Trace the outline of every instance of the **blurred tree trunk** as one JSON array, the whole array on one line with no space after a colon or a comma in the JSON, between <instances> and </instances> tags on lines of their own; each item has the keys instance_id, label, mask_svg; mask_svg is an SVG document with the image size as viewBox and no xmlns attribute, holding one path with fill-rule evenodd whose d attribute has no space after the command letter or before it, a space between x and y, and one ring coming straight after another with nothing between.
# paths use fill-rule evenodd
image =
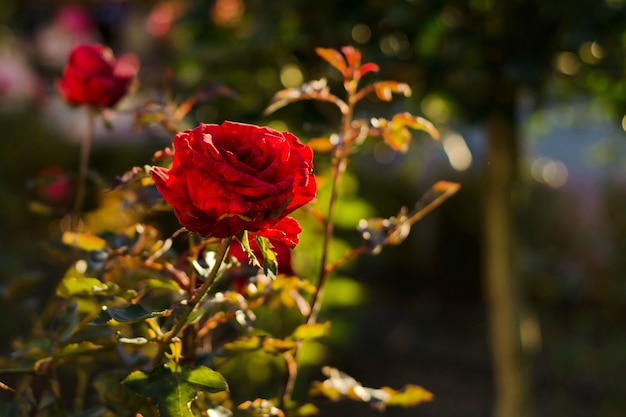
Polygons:
<instances>
[{"instance_id":1,"label":"blurred tree trunk","mask_svg":"<svg viewBox=\"0 0 626 417\"><path fill-rule=\"evenodd\" d=\"M493 364L495 396L493 417L529 417L530 411L528 376L520 336L520 321L521 307L519 279L514 259L513 195L516 179L518 152L517 147L518 143L515 113L516 109L514 89L503 82L494 86L494 101L486 120L487 152L487 162L485 176L483 225L484 229L484 279L490 328L490 342Z\"/></svg>"}]
</instances>

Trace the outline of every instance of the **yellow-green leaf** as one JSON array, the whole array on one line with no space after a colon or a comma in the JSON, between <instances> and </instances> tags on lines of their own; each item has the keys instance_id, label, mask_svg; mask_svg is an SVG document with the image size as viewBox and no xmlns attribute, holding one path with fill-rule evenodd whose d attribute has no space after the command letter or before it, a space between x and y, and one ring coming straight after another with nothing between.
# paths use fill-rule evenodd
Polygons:
<instances>
[{"instance_id":1,"label":"yellow-green leaf","mask_svg":"<svg viewBox=\"0 0 626 417\"><path fill-rule=\"evenodd\" d=\"M71 276L67 276L58 284L56 291L56 295L60 297L67 298L78 295L84 295L88 296L92 295L105 293L108 289L107 285L96 278Z\"/></svg>"},{"instance_id":2,"label":"yellow-green leaf","mask_svg":"<svg viewBox=\"0 0 626 417\"><path fill-rule=\"evenodd\" d=\"M393 150L405 153L407 152L411 137L410 132L405 128L395 129L390 126L385 128L382 133L383 139L387 145L389 145Z\"/></svg>"},{"instance_id":3,"label":"yellow-green leaf","mask_svg":"<svg viewBox=\"0 0 626 417\"><path fill-rule=\"evenodd\" d=\"M410 384L406 386L400 392L388 387L382 387L381 389L388 393L389 397L385 403L390 406L412 407L424 402L432 401L434 399L434 395L429 391L420 386Z\"/></svg>"},{"instance_id":4,"label":"yellow-green leaf","mask_svg":"<svg viewBox=\"0 0 626 417\"><path fill-rule=\"evenodd\" d=\"M251 336L253 337L241 338L236 340L232 342L224 343L224 350L235 352L250 351L256 350L260 348L262 344L262 339L258 336Z\"/></svg>"},{"instance_id":5,"label":"yellow-green leaf","mask_svg":"<svg viewBox=\"0 0 626 417\"><path fill-rule=\"evenodd\" d=\"M95 235L88 233L64 232L62 236L62 242L67 245L75 247L87 251L102 250L107 248L107 242L103 239Z\"/></svg>"},{"instance_id":6,"label":"yellow-green leaf","mask_svg":"<svg viewBox=\"0 0 626 417\"><path fill-rule=\"evenodd\" d=\"M307 340L310 339L320 338L328 335L330 331L330 322L329 321L322 323L304 324L297 327L291 336L295 339Z\"/></svg>"}]
</instances>

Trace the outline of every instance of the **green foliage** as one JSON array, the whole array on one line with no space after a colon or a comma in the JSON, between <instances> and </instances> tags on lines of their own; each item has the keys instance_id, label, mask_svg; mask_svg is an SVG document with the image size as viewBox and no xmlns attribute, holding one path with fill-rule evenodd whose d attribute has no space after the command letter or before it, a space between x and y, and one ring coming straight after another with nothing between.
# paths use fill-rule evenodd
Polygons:
<instances>
[{"instance_id":1,"label":"green foliage","mask_svg":"<svg viewBox=\"0 0 626 417\"><path fill-rule=\"evenodd\" d=\"M197 396L199 392L209 392L213 393L228 390L226 382L220 374L213 370L202 366L193 368L186 367L173 363L168 363L155 369L147 374L141 371L133 371L122 383L128 387L137 394L149 398L158 407L161 417L193 417L191 410L191 403Z\"/></svg>"},{"instance_id":2,"label":"green foliage","mask_svg":"<svg viewBox=\"0 0 626 417\"><path fill-rule=\"evenodd\" d=\"M318 412L314 403L293 396L299 366L319 363L321 348L331 334L332 322L317 320L326 288L355 294L329 298L334 305L350 306L359 301L359 285L344 278L329 286L328 281L338 268L357 255L402 242L396 229L411 225L458 189L451 184L434 192L434 197L411 213L404 211L396 218L387 219L388 226L380 236L365 238L361 246L353 247L351 239L335 236L334 227L359 239L354 220L374 214L370 204L359 197L357 180L346 172L347 161L366 139L379 137L394 151L405 152L412 137L409 129L422 130L437 138L438 132L429 121L404 111L387 120L381 117L366 119L354 117L356 106L369 95L387 103L396 94L410 96L411 90L404 82L384 81L363 84L364 75L380 71L375 63L362 63L361 53L351 46L339 49L317 48L317 54L341 73L344 95L334 95L325 79L305 83L300 87L280 90L266 109L266 115L291 103L305 99L335 104L344 119L337 132L311 141L311 145L331 157L316 175L320 185L317 201L297 213L303 227L301 246L294 253L309 272L298 272L277 262L291 262L291 253L281 255L276 242L248 231L222 239L199 236L181 228L166 236L153 218L163 212L173 216L156 196L149 168L135 167L120 175L103 195L101 205L70 225L54 242L54 248L69 262L35 334L18 342L5 373L22 376L18 384L1 383L0 388L15 395L9 409L23 409L34 416L107 417L126 414L167 417L228 416L237 410L257 415L304 416ZM137 128L155 124L173 132L180 130L193 106L205 99L210 90L201 91L181 102L147 103L135 112ZM412 385L398 392L389 388L366 389L354 382L350 392L340 392L335 376L319 394L351 398L363 389L371 394L366 401L380 408L388 405L413 406L427 400L428 392ZM172 151L168 148L154 154L153 160L164 166L172 165ZM244 260L232 254L231 245L242 245ZM74 397L71 414L63 412L68 397ZM231 95L231 90L216 87L219 94ZM374 219L366 224L372 236ZM256 253L250 242L259 246Z\"/></svg>"}]
</instances>

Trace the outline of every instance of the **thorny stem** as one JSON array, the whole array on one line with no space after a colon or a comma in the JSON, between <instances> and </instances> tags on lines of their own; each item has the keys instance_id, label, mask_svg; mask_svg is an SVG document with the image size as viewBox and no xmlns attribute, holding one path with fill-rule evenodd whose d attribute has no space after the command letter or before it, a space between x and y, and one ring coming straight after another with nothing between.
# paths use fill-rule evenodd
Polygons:
<instances>
[{"instance_id":1,"label":"thorny stem","mask_svg":"<svg viewBox=\"0 0 626 417\"><path fill-rule=\"evenodd\" d=\"M326 219L322 254L319 271L317 284L311 307L311 311L306 319L306 324L311 324L316 322L322 302L323 291L330 272L328 268L328 260L330 245L334 230L334 214L339 192L339 184L347 166L347 160L349 143L344 140L348 134L355 105L357 101L351 93L349 98L347 111L343 113L340 140L334 155L333 172L331 194Z\"/></svg>"},{"instance_id":2,"label":"thorny stem","mask_svg":"<svg viewBox=\"0 0 626 417\"><path fill-rule=\"evenodd\" d=\"M219 244L216 256L215 263L212 268L203 284L193 297L187 304L187 307L180 318L178 320L175 327L163 337L154 361L155 366L161 362L165 353L165 351L171 340L177 336L186 324L188 318L208 292L216 278L221 265L228 251L228 249L232 240L232 236L221 240Z\"/></svg>"},{"instance_id":3,"label":"thorny stem","mask_svg":"<svg viewBox=\"0 0 626 417\"><path fill-rule=\"evenodd\" d=\"M95 116L93 107L86 106L87 123L85 132L82 138L77 181L77 187L73 209L71 225L72 231L77 231L80 221L80 217L83 207L86 194L86 183L88 174L89 158L91 144L94 127L94 118Z\"/></svg>"},{"instance_id":4,"label":"thorny stem","mask_svg":"<svg viewBox=\"0 0 626 417\"><path fill-rule=\"evenodd\" d=\"M347 167L347 157L349 153L349 143L344 140L348 135L355 105L358 100L353 91L348 91L349 98L347 106L342 108L342 119L339 143L335 149L332 170L331 194L326 217L322 252L316 288L311 305L311 309L305 320L305 324L312 324L316 322L322 303L323 291L331 271L328 264L330 245L334 230L334 212L339 193L339 185L343 174ZM297 376L297 360L299 345L293 353L284 355L287 366L287 373L283 390L279 398L279 408L283 408L291 399Z\"/></svg>"}]
</instances>

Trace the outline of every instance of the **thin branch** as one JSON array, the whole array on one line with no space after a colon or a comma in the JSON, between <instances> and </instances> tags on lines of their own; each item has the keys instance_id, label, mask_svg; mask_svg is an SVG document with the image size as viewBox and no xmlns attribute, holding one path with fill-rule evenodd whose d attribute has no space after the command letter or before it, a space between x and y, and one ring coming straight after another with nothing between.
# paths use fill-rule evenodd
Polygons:
<instances>
[{"instance_id":1,"label":"thin branch","mask_svg":"<svg viewBox=\"0 0 626 417\"><path fill-rule=\"evenodd\" d=\"M215 263L205 281L198 291L188 303L187 307L173 329L165 335L160 346L154 361L155 365L159 364L163 358L167 346L173 338L177 337L180 332L185 326L188 318L208 292L216 278L221 265L228 251L228 249L232 240L232 237L221 239L216 256ZM190 294L192 289L190 287Z\"/></svg>"}]
</instances>

